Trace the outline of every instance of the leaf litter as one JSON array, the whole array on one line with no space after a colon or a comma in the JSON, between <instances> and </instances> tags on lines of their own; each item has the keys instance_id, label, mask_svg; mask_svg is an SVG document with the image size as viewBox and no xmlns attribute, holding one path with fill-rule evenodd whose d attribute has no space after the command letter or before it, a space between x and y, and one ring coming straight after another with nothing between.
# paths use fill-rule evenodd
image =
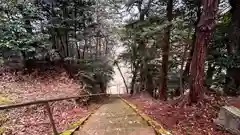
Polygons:
<instances>
[{"instance_id":1,"label":"leaf litter","mask_svg":"<svg viewBox=\"0 0 240 135\"><path fill-rule=\"evenodd\" d=\"M181 107L171 104L170 102L160 101L154 99L147 94L138 94L131 97L125 97L127 100L134 104L141 110L155 120L161 124L167 129L174 135L232 135L229 133L219 129L213 122L213 121L217 116L220 107L227 103L228 99L214 95L211 95L211 100L205 103L201 107L195 106L187 106Z\"/></svg>"},{"instance_id":2,"label":"leaf litter","mask_svg":"<svg viewBox=\"0 0 240 135\"><path fill-rule=\"evenodd\" d=\"M81 92L80 85L74 80L68 77L66 72L62 71L46 71L42 73L35 72L29 75L14 75L10 73L5 73L1 74L0 79L0 95L6 95L8 99L5 100L10 101L12 103L2 102L1 104L21 103L29 101L34 101L42 99L46 99L63 97L70 96L78 96ZM33 105L25 107L0 111L0 134L7 135L49 135L53 134L47 113L43 105ZM51 103L50 104L52 110L55 123L58 131L62 131L67 128L70 124L86 115L91 108L87 108L71 100L67 100L63 101L59 101ZM98 105L92 105L92 108L96 107Z\"/></svg>"}]
</instances>

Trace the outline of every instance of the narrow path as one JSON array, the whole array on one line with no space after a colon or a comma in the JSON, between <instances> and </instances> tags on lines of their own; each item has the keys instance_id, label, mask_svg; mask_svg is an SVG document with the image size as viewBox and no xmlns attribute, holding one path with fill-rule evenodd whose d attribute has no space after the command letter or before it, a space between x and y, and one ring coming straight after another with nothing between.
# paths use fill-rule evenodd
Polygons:
<instances>
[{"instance_id":1,"label":"narrow path","mask_svg":"<svg viewBox=\"0 0 240 135\"><path fill-rule=\"evenodd\" d=\"M120 99L118 98L113 98L106 104L105 104L98 109L86 122L81 129L80 129L73 134L76 135L155 135L155 133L153 129L147 125L147 122L145 121L137 114L126 104Z\"/></svg>"}]
</instances>

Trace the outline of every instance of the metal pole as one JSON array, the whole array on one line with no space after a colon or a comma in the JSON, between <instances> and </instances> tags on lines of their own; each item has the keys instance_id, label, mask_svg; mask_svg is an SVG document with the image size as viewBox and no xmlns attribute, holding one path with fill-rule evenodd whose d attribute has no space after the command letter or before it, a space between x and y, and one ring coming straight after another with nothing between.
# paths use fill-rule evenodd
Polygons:
<instances>
[{"instance_id":1,"label":"metal pole","mask_svg":"<svg viewBox=\"0 0 240 135\"><path fill-rule=\"evenodd\" d=\"M58 135L58 134L53 118L52 114L49 104L50 103L46 103L45 105L49 118L53 131L54 135Z\"/></svg>"}]
</instances>

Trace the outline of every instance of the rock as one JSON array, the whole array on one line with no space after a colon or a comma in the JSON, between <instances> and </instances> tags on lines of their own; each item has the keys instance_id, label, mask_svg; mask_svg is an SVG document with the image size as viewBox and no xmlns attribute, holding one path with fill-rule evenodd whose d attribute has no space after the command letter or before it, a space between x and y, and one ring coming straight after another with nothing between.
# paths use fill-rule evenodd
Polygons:
<instances>
[{"instance_id":1,"label":"rock","mask_svg":"<svg viewBox=\"0 0 240 135\"><path fill-rule=\"evenodd\" d=\"M219 126L232 133L238 135L240 135L240 109L237 108L233 106L223 106L220 110L219 114L217 119L214 120L214 123Z\"/></svg>"}]
</instances>

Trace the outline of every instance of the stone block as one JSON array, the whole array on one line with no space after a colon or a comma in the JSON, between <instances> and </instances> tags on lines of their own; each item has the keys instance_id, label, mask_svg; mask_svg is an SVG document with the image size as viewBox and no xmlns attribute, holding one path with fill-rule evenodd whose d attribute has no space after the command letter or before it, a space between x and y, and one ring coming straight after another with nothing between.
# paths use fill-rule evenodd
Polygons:
<instances>
[{"instance_id":1,"label":"stone block","mask_svg":"<svg viewBox=\"0 0 240 135\"><path fill-rule=\"evenodd\" d=\"M219 126L232 133L238 135L240 135L240 109L237 108L233 106L223 106L223 108L222 106L218 115L218 118L214 120L214 123Z\"/></svg>"}]
</instances>

